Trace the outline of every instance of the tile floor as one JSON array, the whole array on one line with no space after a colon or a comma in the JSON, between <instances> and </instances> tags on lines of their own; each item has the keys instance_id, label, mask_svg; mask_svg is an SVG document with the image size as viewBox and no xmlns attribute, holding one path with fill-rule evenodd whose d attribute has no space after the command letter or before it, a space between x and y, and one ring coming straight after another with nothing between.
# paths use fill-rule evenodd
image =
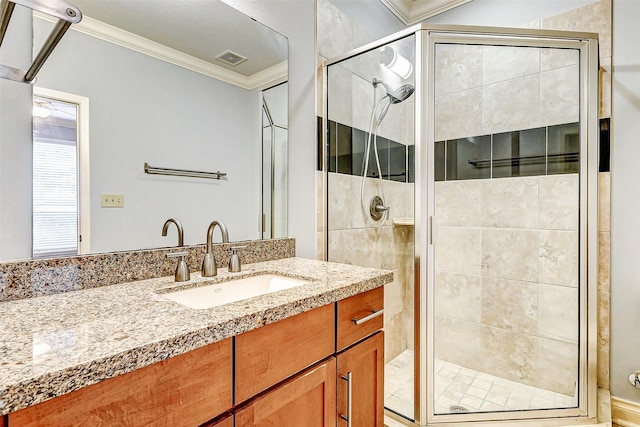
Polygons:
<instances>
[{"instance_id":1,"label":"tile floor","mask_svg":"<svg viewBox=\"0 0 640 427\"><path fill-rule=\"evenodd\" d=\"M576 398L508 380L498 377L462 367L452 363L436 360L435 365L435 393L435 402L436 414L444 414L451 413L451 406L461 406L463 412L484 412L572 407L576 405ZM413 351L406 350L388 363L385 368L385 407L409 418L413 418Z\"/></svg>"}]
</instances>

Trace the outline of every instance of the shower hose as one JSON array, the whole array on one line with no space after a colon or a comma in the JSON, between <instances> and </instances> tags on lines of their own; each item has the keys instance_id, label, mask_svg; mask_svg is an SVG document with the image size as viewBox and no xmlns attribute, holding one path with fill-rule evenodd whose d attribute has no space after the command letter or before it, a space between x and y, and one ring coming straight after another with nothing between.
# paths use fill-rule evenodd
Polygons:
<instances>
[{"instance_id":1,"label":"shower hose","mask_svg":"<svg viewBox=\"0 0 640 427\"><path fill-rule=\"evenodd\" d=\"M378 228L382 227L388 218L389 214L389 210L385 210L381 219L375 222L370 213L370 206L365 200L364 194L371 147L373 138L373 144L379 182L381 197L383 205L385 205L385 200L382 175L377 145L377 131L382 121L382 117L376 121L377 111L386 99L390 105L392 101L387 95L376 102L376 88L374 85L373 90L373 108L369 128L369 133L366 145L365 153L363 161L363 166L361 188L361 205L365 216L371 224ZM390 107L387 104L386 108ZM386 110L383 107L382 111Z\"/></svg>"}]
</instances>

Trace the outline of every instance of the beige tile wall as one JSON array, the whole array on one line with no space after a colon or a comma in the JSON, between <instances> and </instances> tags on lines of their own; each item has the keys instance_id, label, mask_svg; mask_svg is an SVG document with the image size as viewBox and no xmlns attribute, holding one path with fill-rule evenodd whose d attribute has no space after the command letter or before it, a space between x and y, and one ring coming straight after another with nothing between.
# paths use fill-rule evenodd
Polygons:
<instances>
[{"instance_id":1,"label":"beige tile wall","mask_svg":"<svg viewBox=\"0 0 640 427\"><path fill-rule=\"evenodd\" d=\"M598 229L599 244L598 289L598 385L600 388L609 389L609 343L610 321L610 217L610 172L599 173L599 209L598 216L599 220Z\"/></svg>"},{"instance_id":2,"label":"beige tile wall","mask_svg":"<svg viewBox=\"0 0 640 427\"><path fill-rule=\"evenodd\" d=\"M436 182L436 223L435 270L436 358L519 382L566 394L574 394L577 377L578 341L578 176L573 174L487 180Z\"/></svg>"},{"instance_id":3,"label":"beige tile wall","mask_svg":"<svg viewBox=\"0 0 640 427\"><path fill-rule=\"evenodd\" d=\"M538 28L545 29L576 31L597 33L599 37L600 81L600 118L606 118L611 116L611 31L612 9L612 0L601 0L585 6L551 17L541 20Z\"/></svg>"},{"instance_id":4,"label":"beige tile wall","mask_svg":"<svg viewBox=\"0 0 640 427\"><path fill-rule=\"evenodd\" d=\"M436 141L511 131L578 121L579 92L578 51L500 46L440 45L436 49L436 79L435 87L436 99Z\"/></svg>"},{"instance_id":5,"label":"beige tile wall","mask_svg":"<svg viewBox=\"0 0 640 427\"><path fill-rule=\"evenodd\" d=\"M600 60L599 77L600 97L599 118L611 118L611 56L612 0L601 0L588 5L540 21L540 28L561 30L582 31L597 33L599 37L599 56ZM599 206L598 243L599 249L598 288L598 387L609 390L609 331L610 295L610 172L599 173L599 189L598 202Z\"/></svg>"},{"instance_id":6,"label":"beige tile wall","mask_svg":"<svg viewBox=\"0 0 640 427\"><path fill-rule=\"evenodd\" d=\"M407 348L413 348L413 228L406 226L393 226L390 220L383 227L377 228L368 222L362 208L360 196L362 177L333 173L329 173L327 182L329 191L328 210L328 261L394 270L394 282L385 286L385 311L384 315L385 341L385 359L390 360ZM382 187L390 208L391 218L404 218L413 216L413 184L384 181ZM380 180L367 178L365 189L365 199L367 203L374 194L380 194Z\"/></svg>"}]
</instances>

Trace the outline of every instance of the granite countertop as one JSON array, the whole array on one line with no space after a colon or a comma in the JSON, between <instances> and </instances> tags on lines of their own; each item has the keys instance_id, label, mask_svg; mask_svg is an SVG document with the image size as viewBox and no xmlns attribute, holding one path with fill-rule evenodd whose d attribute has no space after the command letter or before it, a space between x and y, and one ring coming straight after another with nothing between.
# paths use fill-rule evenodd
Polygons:
<instances>
[{"instance_id":1,"label":"granite countertop","mask_svg":"<svg viewBox=\"0 0 640 427\"><path fill-rule=\"evenodd\" d=\"M47 296L0 303L0 414L5 414L189 351L294 315L383 285L394 278L390 271L296 258L276 260L244 265L241 273L228 273L226 269L219 269L217 278L201 278L199 273L192 273L190 282L175 283L172 276L113 285ZM270 272L310 280L308 284L209 309L195 310L171 301L161 295L168 288L197 286L201 284L260 274Z\"/></svg>"}]
</instances>

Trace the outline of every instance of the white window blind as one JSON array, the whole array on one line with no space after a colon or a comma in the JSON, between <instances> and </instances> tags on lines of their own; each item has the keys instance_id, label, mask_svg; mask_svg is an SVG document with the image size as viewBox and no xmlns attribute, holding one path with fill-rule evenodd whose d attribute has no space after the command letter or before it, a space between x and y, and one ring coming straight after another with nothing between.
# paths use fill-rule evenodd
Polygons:
<instances>
[{"instance_id":1,"label":"white window blind","mask_svg":"<svg viewBox=\"0 0 640 427\"><path fill-rule=\"evenodd\" d=\"M33 156L33 257L37 258L78 254L78 199L77 156L76 141L34 137Z\"/></svg>"}]
</instances>

